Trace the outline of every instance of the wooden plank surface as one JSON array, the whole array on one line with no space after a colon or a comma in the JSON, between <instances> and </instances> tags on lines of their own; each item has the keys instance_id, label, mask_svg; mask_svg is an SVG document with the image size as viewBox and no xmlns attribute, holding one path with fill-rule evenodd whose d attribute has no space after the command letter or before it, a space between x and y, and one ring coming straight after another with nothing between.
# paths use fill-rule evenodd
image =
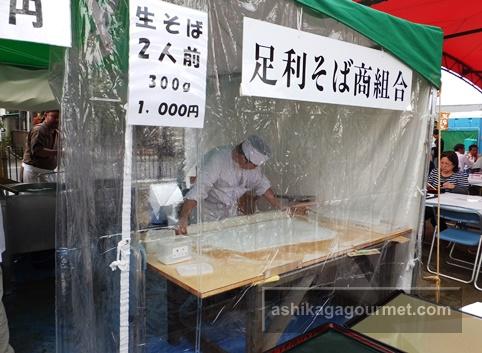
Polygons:
<instances>
[{"instance_id":1,"label":"wooden plank surface","mask_svg":"<svg viewBox=\"0 0 482 353\"><path fill-rule=\"evenodd\" d=\"M196 296L204 298L236 288L261 282L271 277L308 266L337 257L342 256L351 251L372 246L397 237L410 234L411 230L407 228L384 234L348 226L343 222L338 224L323 220L319 225L337 231L337 235L334 239L310 243L290 245L272 249L248 253L239 253L218 249L214 250L196 249L192 260L181 262L185 264L208 263L213 267L213 273L188 277L180 276L176 270L177 264L165 265L158 261L154 253L148 254L148 266L168 279Z\"/></svg>"}]
</instances>

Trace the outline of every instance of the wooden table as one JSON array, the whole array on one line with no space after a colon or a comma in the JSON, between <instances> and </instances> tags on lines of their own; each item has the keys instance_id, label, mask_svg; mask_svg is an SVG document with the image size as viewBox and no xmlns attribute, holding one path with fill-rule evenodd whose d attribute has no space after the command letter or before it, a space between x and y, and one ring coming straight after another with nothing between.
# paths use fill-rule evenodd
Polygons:
<instances>
[{"instance_id":1,"label":"wooden table","mask_svg":"<svg viewBox=\"0 0 482 353\"><path fill-rule=\"evenodd\" d=\"M309 282L302 284L307 287L311 286L310 277L304 271L312 271L317 265L321 265L328 261L340 258L355 250L379 245L397 238L404 238L411 233L411 229L403 228L384 234L348 225L346 221L326 221L320 221L320 226L334 230L338 233L335 239L316 242L284 246L279 248L249 253L238 253L219 249L206 251L199 249L192 259L184 263L198 263L207 262L213 266L213 273L199 276L187 277L180 276L176 270L176 265L166 265L159 262L154 254L148 254L148 265L150 269L158 273L169 281L168 288L173 285L178 286L199 298L209 298L237 288L248 286L254 287L247 299L252 309L247 325L247 351L252 352L259 352L274 345L279 335L274 336L265 343L265 336L261 333L260 312L254 309L260 307L262 292L257 288L266 283L283 283L283 278L287 278L296 273L296 278L302 278ZM168 327L175 324L168 322ZM169 320L175 320L172 316Z\"/></svg>"}]
</instances>

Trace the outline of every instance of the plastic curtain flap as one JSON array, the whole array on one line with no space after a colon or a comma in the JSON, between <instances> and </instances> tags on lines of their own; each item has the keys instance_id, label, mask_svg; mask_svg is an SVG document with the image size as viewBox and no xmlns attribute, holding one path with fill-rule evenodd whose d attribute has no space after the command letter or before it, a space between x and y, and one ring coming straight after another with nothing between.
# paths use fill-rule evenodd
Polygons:
<instances>
[{"instance_id":1,"label":"plastic curtain flap","mask_svg":"<svg viewBox=\"0 0 482 353\"><path fill-rule=\"evenodd\" d=\"M61 98L62 159L57 206L57 353L77 353L120 352L122 329L128 336L128 352L212 352L215 346L229 352L261 352L328 321L344 323L351 317L348 309L378 303L391 288L410 288L413 278L413 264L419 260L416 248L427 155L427 141L431 118L429 108L431 87L420 75L413 74L410 110L399 111L245 96L240 96L243 20L244 16L372 48L374 43L338 22L313 13L289 0L197 1L179 0L174 3L209 13L208 67L204 129L134 126L126 129L128 30L127 1L109 0L100 2L87 0L73 5L74 46L63 55L52 54L50 72L54 95ZM239 172L244 140L257 134L271 149L270 158L253 173ZM117 244L130 236L129 272L112 271L110 265L117 260ZM185 200L195 200L195 206L188 215L187 236L174 235ZM282 210L273 207L264 195L270 187ZM128 275L129 291L121 290L121 272ZM132 150L127 157L126 138L132 135ZM229 188L233 178L248 188ZM299 204L294 216L285 209Z\"/></svg>"}]
</instances>

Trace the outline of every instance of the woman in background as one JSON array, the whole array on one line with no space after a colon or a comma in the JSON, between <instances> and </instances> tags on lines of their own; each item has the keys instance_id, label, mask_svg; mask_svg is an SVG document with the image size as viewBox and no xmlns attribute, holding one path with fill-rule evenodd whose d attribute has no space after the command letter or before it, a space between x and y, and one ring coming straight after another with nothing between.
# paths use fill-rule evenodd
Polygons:
<instances>
[{"instance_id":1,"label":"woman in background","mask_svg":"<svg viewBox=\"0 0 482 353\"><path fill-rule=\"evenodd\" d=\"M436 190L439 183L442 191L456 193L467 194L469 185L467 176L463 172L459 170L459 161L456 152L451 151L441 153L440 166L440 182L438 176L438 169L432 169L428 178L428 190Z\"/></svg>"},{"instance_id":2,"label":"woman in background","mask_svg":"<svg viewBox=\"0 0 482 353\"><path fill-rule=\"evenodd\" d=\"M441 192L468 194L468 186L469 188L468 177L461 171L459 171L459 161L455 152L451 151L441 153L440 164L440 181L438 177L438 169L433 169L430 173L427 183L428 183L427 189L429 190L436 191L438 183L440 182L440 189ZM436 226L436 220L433 208L427 206L425 215L425 219L430 219L432 226ZM440 227L441 232L447 228L445 220L441 218Z\"/></svg>"}]
</instances>

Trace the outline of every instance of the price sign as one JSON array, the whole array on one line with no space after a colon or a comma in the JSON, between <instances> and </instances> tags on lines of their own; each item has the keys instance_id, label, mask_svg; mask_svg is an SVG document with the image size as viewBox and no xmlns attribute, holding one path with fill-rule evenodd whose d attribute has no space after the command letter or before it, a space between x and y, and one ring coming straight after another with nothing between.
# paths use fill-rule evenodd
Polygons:
<instances>
[{"instance_id":1,"label":"price sign","mask_svg":"<svg viewBox=\"0 0 482 353\"><path fill-rule=\"evenodd\" d=\"M208 18L207 13L155 0L132 0L130 4L129 84L128 124L139 125L184 127L202 128L204 121L206 79L208 26Z\"/></svg>"},{"instance_id":2,"label":"price sign","mask_svg":"<svg viewBox=\"0 0 482 353\"><path fill-rule=\"evenodd\" d=\"M0 38L15 40L49 44L66 47L71 47L71 27L70 0L0 0Z\"/></svg>"}]
</instances>

